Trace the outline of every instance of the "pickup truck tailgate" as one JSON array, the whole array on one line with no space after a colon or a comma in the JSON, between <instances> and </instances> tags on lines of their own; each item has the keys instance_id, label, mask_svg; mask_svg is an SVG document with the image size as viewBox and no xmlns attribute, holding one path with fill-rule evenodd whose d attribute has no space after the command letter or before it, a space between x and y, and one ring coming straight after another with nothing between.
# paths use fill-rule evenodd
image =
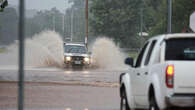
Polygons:
<instances>
[{"instance_id":1,"label":"pickup truck tailgate","mask_svg":"<svg viewBox=\"0 0 195 110\"><path fill-rule=\"evenodd\" d=\"M175 62L174 65L175 69L174 80L174 92L177 93L186 93L195 94L195 61L177 61L179 62Z\"/></svg>"}]
</instances>

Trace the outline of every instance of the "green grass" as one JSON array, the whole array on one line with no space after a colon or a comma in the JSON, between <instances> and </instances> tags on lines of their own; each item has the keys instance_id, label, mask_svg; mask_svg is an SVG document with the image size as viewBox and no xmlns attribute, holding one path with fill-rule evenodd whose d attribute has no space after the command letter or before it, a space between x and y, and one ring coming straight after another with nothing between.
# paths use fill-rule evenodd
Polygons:
<instances>
[{"instance_id":1,"label":"green grass","mask_svg":"<svg viewBox=\"0 0 195 110\"><path fill-rule=\"evenodd\" d=\"M0 53L5 53L7 50L4 48L0 48Z\"/></svg>"}]
</instances>

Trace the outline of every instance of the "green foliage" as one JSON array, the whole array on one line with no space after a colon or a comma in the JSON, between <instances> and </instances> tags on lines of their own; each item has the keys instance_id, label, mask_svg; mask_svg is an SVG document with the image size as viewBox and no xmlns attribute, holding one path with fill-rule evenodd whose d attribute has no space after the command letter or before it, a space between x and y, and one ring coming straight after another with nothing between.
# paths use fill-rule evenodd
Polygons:
<instances>
[{"instance_id":1,"label":"green foliage","mask_svg":"<svg viewBox=\"0 0 195 110\"><path fill-rule=\"evenodd\" d=\"M0 53L4 53L8 50L6 48L0 48Z\"/></svg>"},{"instance_id":2,"label":"green foliage","mask_svg":"<svg viewBox=\"0 0 195 110\"><path fill-rule=\"evenodd\" d=\"M90 18L90 24L92 32L97 36L102 35L108 36L112 38L117 42L121 43L123 45L121 46L135 47L139 47L143 39L137 36L137 33L141 32L140 31L140 13L141 7L143 10L143 31L147 32L151 36L159 34L163 34L167 32L167 0L91 0L92 2L90 6L90 13L91 11L92 15ZM189 29L189 18L193 11L195 11L195 0L173 0L173 10L172 27L173 33L177 33L181 32L185 28Z\"/></svg>"},{"instance_id":3,"label":"green foliage","mask_svg":"<svg viewBox=\"0 0 195 110\"><path fill-rule=\"evenodd\" d=\"M52 10L39 11L37 14L30 18L26 18L25 27L25 31L26 37L31 37L36 34L42 31L47 30L53 30L54 26L54 22L53 18L55 18L55 30L62 35L63 35L62 22L63 15L60 11L55 8L50 9ZM8 8L2 13L0 13L0 27L1 25L0 32L0 43L3 44L9 44L13 42L18 39L18 16L16 10L13 8Z\"/></svg>"},{"instance_id":4,"label":"green foliage","mask_svg":"<svg viewBox=\"0 0 195 110\"><path fill-rule=\"evenodd\" d=\"M8 6L8 1L6 0L1 0L0 3L0 12L3 12L4 8Z\"/></svg>"},{"instance_id":5,"label":"green foliage","mask_svg":"<svg viewBox=\"0 0 195 110\"><path fill-rule=\"evenodd\" d=\"M18 23L18 18L16 10L13 8L8 8L2 13L0 13L0 27L1 25L0 32L0 43L4 44L8 44L13 42L15 42L13 41L17 39Z\"/></svg>"},{"instance_id":6,"label":"green foliage","mask_svg":"<svg viewBox=\"0 0 195 110\"><path fill-rule=\"evenodd\" d=\"M181 33L184 28L185 30L185 27L188 31L189 27L189 18L191 14L195 11L195 0L173 0L173 6L172 27L172 32L175 33ZM154 10L156 14L153 14L156 16L154 20L155 26L154 24L150 31L150 35L162 34L166 33L167 29L167 1L165 0L160 0L161 2L161 4L159 10Z\"/></svg>"},{"instance_id":7,"label":"green foliage","mask_svg":"<svg viewBox=\"0 0 195 110\"><path fill-rule=\"evenodd\" d=\"M138 39L137 35L139 31L139 14L138 16L141 0L105 0L93 0L92 4L91 5L90 11L93 15L90 19L90 25L94 34L98 36L100 35L104 35L113 38L117 43L121 43L123 45L121 46L127 45L131 45L129 46L135 47L139 45Z\"/></svg>"},{"instance_id":8,"label":"green foliage","mask_svg":"<svg viewBox=\"0 0 195 110\"><path fill-rule=\"evenodd\" d=\"M85 0L69 0L69 4L70 3L74 4L70 8L66 10L65 19L65 32L66 38L70 38L71 34L71 26L74 26L72 27L73 31L73 41L78 42L84 42L85 36L85 31L86 33L85 28ZM73 24L71 24L71 22L73 19Z\"/></svg>"},{"instance_id":9,"label":"green foliage","mask_svg":"<svg viewBox=\"0 0 195 110\"><path fill-rule=\"evenodd\" d=\"M62 25L63 19L63 15L60 11L55 8L53 8L50 10L41 11L37 12L37 14L32 18L27 18L26 21L26 36L29 36L30 37L37 33L38 33L44 30L53 30L55 27L55 31L61 34L62 36L63 34Z\"/></svg>"},{"instance_id":10,"label":"green foliage","mask_svg":"<svg viewBox=\"0 0 195 110\"><path fill-rule=\"evenodd\" d=\"M195 0L186 0L188 1L182 0L173 0L173 31L174 33L183 32L181 31L185 28L189 28L189 22L190 16L195 10Z\"/></svg>"},{"instance_id":11,"label":"green foliage","mask_svg":"<svg viewBox=\"0 0 195 110\"><path fill-rule=\"evenodd\" d=\"M151 37L152 36L159 34L162 34L166 33L167 23L167 1L165 0L159 0L158 3L155 3L158 5L152 4L154 0L148 0L146 4L147 9L146 7L146 9L149 14L150 12L151 19L152 23L149 28L149 31L148 31Z\"/></svg>"}]
</instances>

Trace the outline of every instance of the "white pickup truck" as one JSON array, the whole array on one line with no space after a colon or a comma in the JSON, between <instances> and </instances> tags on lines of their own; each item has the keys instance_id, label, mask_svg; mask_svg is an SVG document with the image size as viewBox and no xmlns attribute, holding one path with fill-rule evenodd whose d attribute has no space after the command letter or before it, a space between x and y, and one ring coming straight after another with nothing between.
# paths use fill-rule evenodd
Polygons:
<instances>
[{"instance_id":1,"label":"white pickup truck","mask_svg":"<svg viewBox=\"0 0 195 110\"><path fill-rule=\"evenodd\" d=\"M174 34L162 35L154 37L147 41L139 54L135 63L132 58L127 58L125 61L126 64L131 66L127 72L120 75L120 86L121 106L121 110L143 109L156 110L163 110L178 107L181 109L187 109L185 107L190 107L195 110L195 34Z\"/></svg>"}]
</instances>

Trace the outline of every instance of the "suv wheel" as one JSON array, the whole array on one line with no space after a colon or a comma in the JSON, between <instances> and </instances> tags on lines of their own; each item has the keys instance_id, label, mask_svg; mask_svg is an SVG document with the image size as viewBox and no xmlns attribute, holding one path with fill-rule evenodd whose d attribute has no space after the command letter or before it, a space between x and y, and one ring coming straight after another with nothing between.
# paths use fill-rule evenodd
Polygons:
<instances>
[{"instance_id":1,"label":"suv wheel","mask_svg":"<svg viewBox=\"0 0 195 110\"><path fill-rule=\"evenodd\" d=\"M125 90L123 90L122 93L121 99L120 110L130 110L130 108L128 104Z\"/></svg>"},{"instance_id":2,"label":"suv wheel","mask_svg":"<svg viewBox=\"0 0 195 110\"><path fill-rule=\"evenodd\" d=\"M154 96L152 97L151 97L150 101L149 104L150 102L149 109L150 110L160 110L157 104Z\"/></svg>"}]
</instances>

